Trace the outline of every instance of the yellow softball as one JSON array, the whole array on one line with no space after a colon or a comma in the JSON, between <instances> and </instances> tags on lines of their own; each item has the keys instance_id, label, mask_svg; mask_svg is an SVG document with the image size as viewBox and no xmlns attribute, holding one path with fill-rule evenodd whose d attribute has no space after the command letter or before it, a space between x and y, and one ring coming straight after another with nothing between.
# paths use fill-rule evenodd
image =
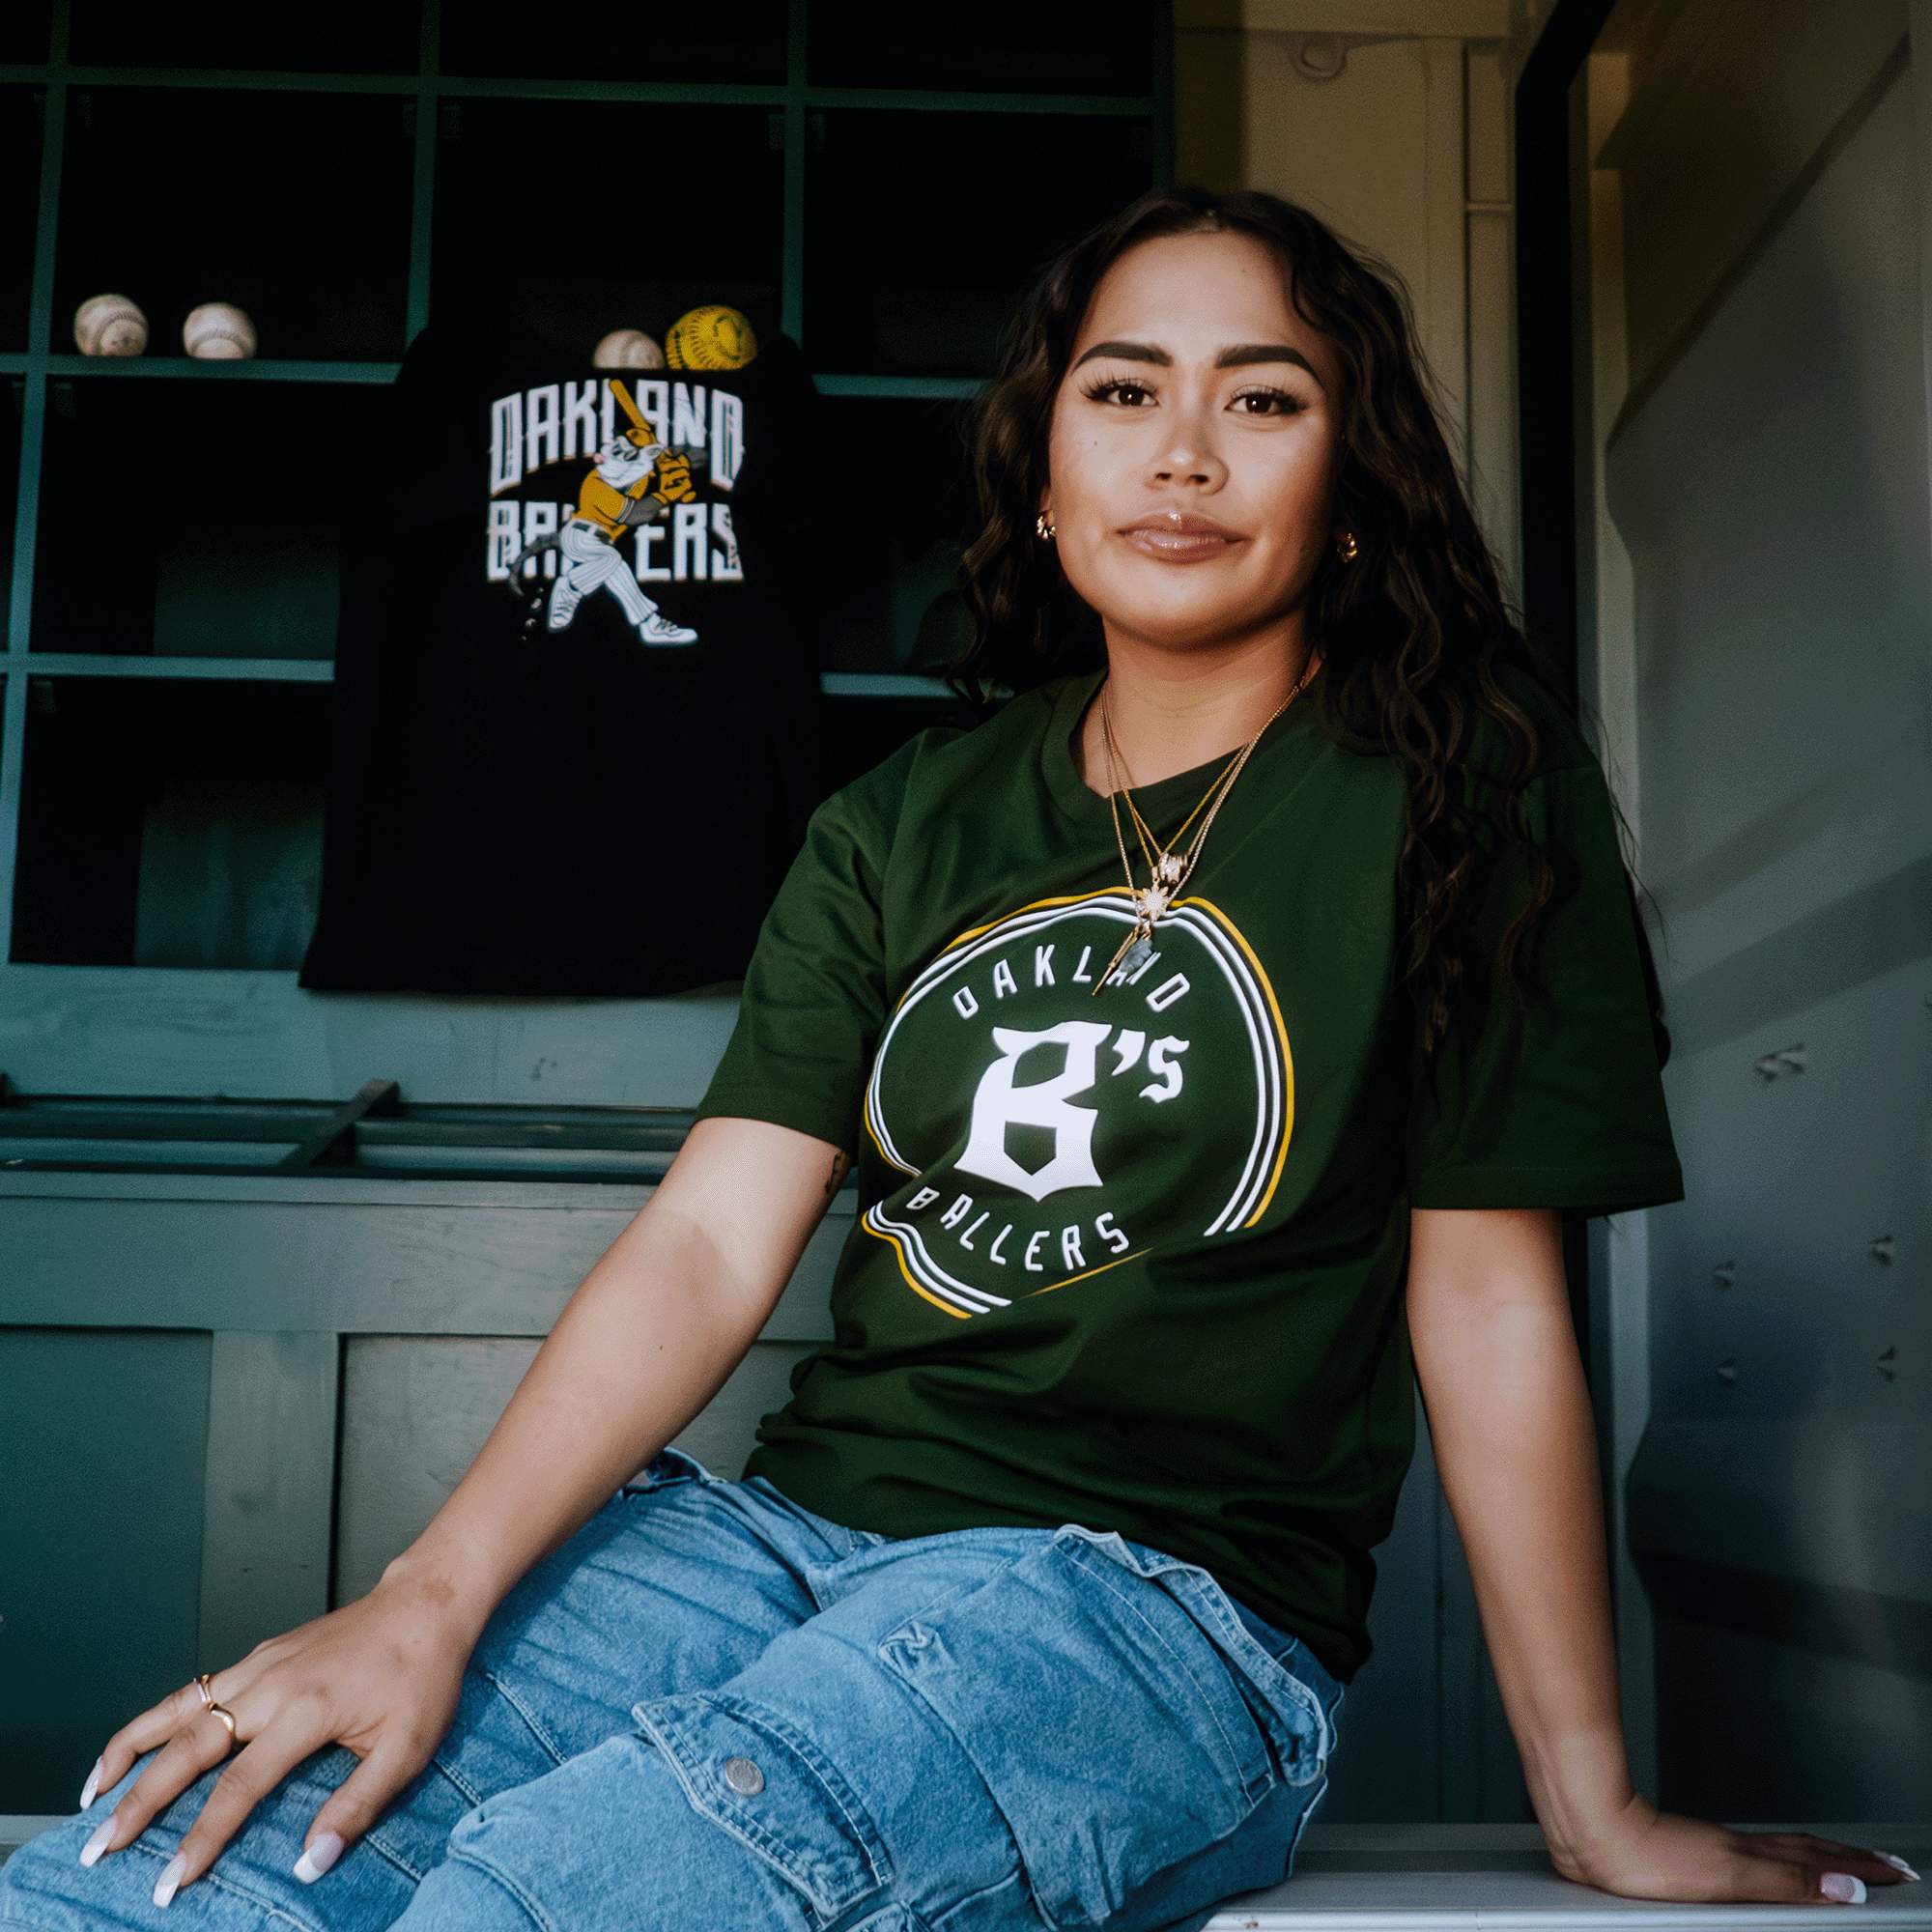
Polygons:
<instances>
[{"instance_id":1,"label":"yellow softball","mask_svg":"<svg viewBox=\"0 0 1932 1932\"><path fill-rule=\"evenodd\" d=\"M734 308L713 304L692 309L671 326L665 338L665 356L671 369L734 370L747 366L757 355L757 342L748 319Z\"/></svg>"}]
</instances>

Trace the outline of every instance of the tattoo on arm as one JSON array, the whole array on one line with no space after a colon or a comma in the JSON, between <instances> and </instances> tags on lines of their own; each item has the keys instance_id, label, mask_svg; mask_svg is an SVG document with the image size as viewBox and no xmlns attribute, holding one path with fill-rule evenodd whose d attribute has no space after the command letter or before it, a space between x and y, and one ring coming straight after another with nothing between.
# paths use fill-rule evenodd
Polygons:
<instances>
[{"instance_id":1,"label":"tattoo on arm","mask_svg":"<svg viewBox=\"0 0 1932 1932\"><path fill-rule=\"evenodd\" d=\"M837 1194L853 1163L848 1155L841 1151L834 1155L829 1176L823 1191L828 1199Z\"/></svg>"}]
</instances>

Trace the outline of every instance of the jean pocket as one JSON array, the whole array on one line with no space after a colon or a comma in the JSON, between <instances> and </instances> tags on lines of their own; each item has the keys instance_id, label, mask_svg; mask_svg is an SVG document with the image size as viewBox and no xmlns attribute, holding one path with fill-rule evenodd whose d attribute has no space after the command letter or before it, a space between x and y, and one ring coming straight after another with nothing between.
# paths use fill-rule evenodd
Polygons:
<instances>
[{"instance_id":1,"label":"jean pocket","mask_svg":"<svg viewBox=\"0 0 1932 1932\"><path fill-rule=\"evenodd\" d=\"M682 1484L692 1482L713 1484L719 1480L697 1460L679 1450L668 1447L660 1452L634 1482L624 1485L625 1492L653 1492Z\"/></svg>"},{"instance_id":2,"label":"jean pocket","mask_svg":"<svg viewBox=\"0 0 1932 1932\"><path fill-rule=\"evenodd\" d=\"M632 1716L668 1760L695 1809L753 1851L800 1892L823 1921L838 1918L891 1882L892 1863L877 1828L846 1781L803 1734L771 1709L723 1691L664 1699L638 1706Z\"/></svg>"},{"instance_id":3,"label":"jean pocket","mask_svg":"<svg viewBox=\"0 0 1932 1932\"><path fill-rule=\"evenodd\" d=\"M1133 1574L1157 1582L1188 1610L1233 1669L1253 1715L1275 1745L1278 1770L1285 1783L1301 1788L1325 1779L1326 1759L1335 1746L1333 1712L1342 1692L1298 1639L1291 1639L1287 1651L1278 1656L1249 1630L1223 1587L1207 1571L1150 1548L1126 1542L1117 1534L1095 1532L1075 1525L1061 1533L1083 1542L1094 1555L1111 1560ZM1314 1683L1297 1673L1296 1664L1306 1661ZM1325 1696L1315 1688L1317 1681L1329 1687Z\"/></svg>"},{"instance_id":4,"label":"jean pocket","mask_svg":"<svg viewBox=\"0 0 1932 1932\"><path fill-rule=\"evenodd\" d=\"M879 1655L956 1735L1006 1819L1019 1851L1037 1908L1057 1928L1097 1924L1121 1911L1142 1887L1236 1833L1277 1782L1273 1755L1229 1663L1188 1609L1155 1578L1116 1562L1075 1532L1062 1532L975 1588L944 1599L889 1633Z\"/></svg>"}]
</instances>

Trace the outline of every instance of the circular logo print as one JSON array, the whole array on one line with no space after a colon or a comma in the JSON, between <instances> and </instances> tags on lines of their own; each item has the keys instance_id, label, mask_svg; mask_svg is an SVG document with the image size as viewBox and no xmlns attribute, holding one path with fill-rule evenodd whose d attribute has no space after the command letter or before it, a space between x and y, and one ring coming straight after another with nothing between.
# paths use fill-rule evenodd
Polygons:
<instances>
[{"instance_id":1,"label":"circular logo print","mask_svg":"<svg viewBox=\"0 0 1932 1932\"><path fill-rule=\"evenodd\" d=\"M1150 943L1120 953L1135 917L1124 892L1036 903L952 943L910 985L884 1031L867 1094L866 1123L882 1156L908 1179L867 1212L863 1226L895 1247L906 1280L920 1294L957 1317L984 1314L1023 1296L1087 1278L1170 1241L1208 1238L1255 1224L1272 1199L1293 1124L1293 1070L1285 1028L1261 964L1234 925L1205 899L1184 899L1162 919Z\"/></svg>"}]
</instances>

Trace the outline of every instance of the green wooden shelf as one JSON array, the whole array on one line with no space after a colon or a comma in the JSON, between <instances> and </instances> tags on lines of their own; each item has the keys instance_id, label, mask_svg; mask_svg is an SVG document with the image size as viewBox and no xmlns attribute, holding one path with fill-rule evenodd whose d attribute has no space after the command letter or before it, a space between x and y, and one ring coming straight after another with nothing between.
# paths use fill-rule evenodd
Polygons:
<instances>
[{"instance_id":1,"label":"green wooden shelf","mask_svg":"<svg viewBox=\"0 0 1932 1932\"><path fill-rule=\"evenodd\" d=\"M159 1173L224 1175L275 1171L346 1179L394 1172L419 1178L601 1178L629 1180L661 1176L682 1146L696 1118L689 1110L656 1107L408 1104L389 1083L376 1082L354 1100L250 1100L10 1094L0 1086L0 1173Z\"/></svg>"},{"instance_id":2,"label":"green wooden shelf","mask_svg":"<svg viewBox=\"0 0 1932 1932\"><path fill-rule=\"evenodd\" d=\"M326 684L334 681L333 660L233 657L203 657L28 652L0 655L0 681L11 673L25 678L90 678ZM821 671L819 686L824 696L840 698L945 699L952 695L942 677L916 673Z\"/></svg>"},{"instance_id":3,"label":"green wooden shelf","mask_svg":"<svg viewBox=\"0 0 1932 1932\"><path fill-rule=\"evenodd\" d=\"M400 365L396 361L200 360L182 355L157 355L125 358L92 357L71 353L0 353L0 373L64 379L257 381L320 384L386 384L394 380ZM823 374L812 377L821 396L910 400L950 400L969 398L984 386L984 378L919 375Z\"/></svg>"},{"instance_id":4,"label":"green wooden shelf","mask_svg":"<svg viewBox=\"0 0 1932 1932\"><path fill-rule=\"evenodd\" d=\"M912 375L822 374L813 376L813 384L821 396L918 400L943 400L965 399L976 395L986 384L983 378L938 377Z\"/></svg>"},{"instance_id":5,"label":"green wooden shelf","mask_svg":"<svg viewBox=\"0 0 1932 1932\"><path fill-rule=\"evenodd\" d=\"M11 672L30 678L66 677L130 679L188 679L246 682L330 683L334 678L333 660L234 657L193 657L136 654L124 655L29 651L0 655L0 678Z\"/></svg>"},{"instance_id":6,"label":"green wooden shelf","mask_svg":"<svg viewBox=\"0 0 1932 1932\"><path fill-rule=\"evenodd\" d=\"M555 99L782 108L795 102L809 108L1151 118L1159 110L1153 96L826 87L788 81L760 83L633 81L571 78L526 79L446 74L357 74L240 70L175 70L48 65L0 67L0 84L179 90L384 95L442 99Z\"/></svg>"},{"instance_id":7,"label":"green wooden shelf","mask_svg":"<svg viewBox=\"0 0 1932 1932\"><path fill-rule=\"evenodd\" d=\"M0 373L39 375L59 379L103 377L126 380L170 380L256 381L317 384L386 384L394 380L399 364L394 361L318 361L259 358L241 360L203 360L168 354L121 358L54 352L41 355L21 354L0 355Z\"/></svg>"}]
</instances>

